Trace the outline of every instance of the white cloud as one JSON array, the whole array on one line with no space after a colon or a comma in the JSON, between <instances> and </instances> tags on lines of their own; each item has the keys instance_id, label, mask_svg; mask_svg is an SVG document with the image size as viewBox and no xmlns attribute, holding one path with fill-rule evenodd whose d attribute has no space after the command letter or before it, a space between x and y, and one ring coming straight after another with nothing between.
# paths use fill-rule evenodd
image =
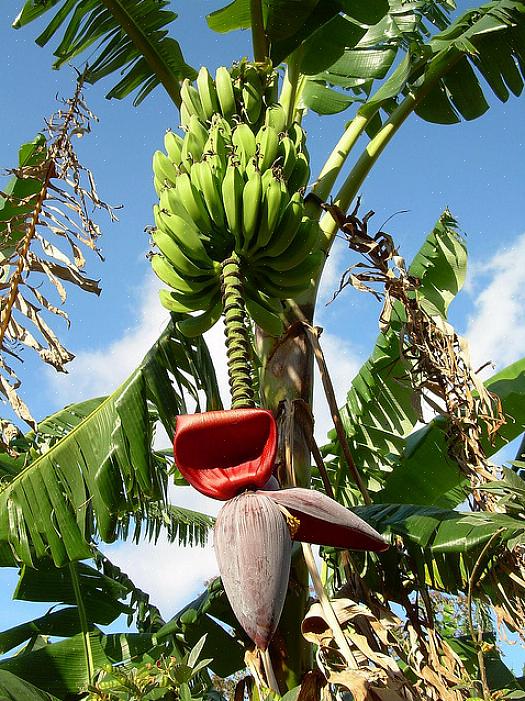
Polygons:
<instances>
[{"instance_id":1,"label":"white cloud","mask_svg":"<svg viewBox=\"0 0 525 701\"><path fill-rule=\"evenodd\" d=\"M165 537L160 537L156 544L145 541L137 545L129 542L101 548L114 563L130 576L134 584L150 594L151 602L158 606L164 618L169 619L203 590L206 581L218 575L218 569L211 541L204 547L183 547L175 543L170 544ZM171 501L177 505L215 515L222 504L201 495L194 488L178 487L171 490Z\"/></svg>"},{"instance_id":2,"label":"white cloud","mask_svg":"<svg viewBox=\"0 0 525 701\"><path fill-rule=\"evenodd\" d=\"M168 313L161 305L158 298L158 291L160 284L153 276L149 275L140 287L141 300L138 317L122 337L111 342L107 347L81 350L70 365L68 375L62 375L50 372L47 376L49 385L55 394L57 402L61 405L73 402L78 402L91 397L107 394L115 389L139 364L146 353L162 331L167 322Z\"/></svg>"},{"instance_id":3,"label":"white cloud","mask_svg":"<svg viewBox=\"0 0 525 701\"><path fill-rule=\"evenodd\" d=\"M338 406L341 406L344 402L352 380L359 368L361 363L353 352L349 343L331 333L323 332L320 341L333 384ZM322 383L316 365L316 374L314 388L313 408L315 419L315 432L316 438L322 445L326 440L326 434L333 426Z\"/></svg>"},{"instance_id":4,"label":"white cloud","mask_svg":"<svg viewBox=\"0 0 525 701\"><path fill-rule=\"evenodd\" d=\"M525 349L525 308L523 304L523 290L525 286L525 233L517 238L511 247L499 250L486 264L477 264L469 292L475 295L474 312L469 316L466 333L470 345L473 367L479 367L489 361L493 362L498 369L523 357Z\"/></svg>"}]
</instances>

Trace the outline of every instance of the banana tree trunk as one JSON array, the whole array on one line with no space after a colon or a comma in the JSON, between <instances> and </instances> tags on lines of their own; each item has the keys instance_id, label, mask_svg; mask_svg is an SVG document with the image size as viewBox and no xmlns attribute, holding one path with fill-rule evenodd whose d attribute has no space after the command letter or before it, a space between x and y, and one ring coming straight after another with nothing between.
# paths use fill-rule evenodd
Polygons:
<instances>
[{"instance_id":1,"label":"banana tree trunk","mask_svg":"<svg viewBox=\"0 0 525 701\"><path fill-rule=\"evenodd\" d=\"M259 355L262 361L261 384L261 393L264 406L275 412L279 418L280 433L288 429L293 436L293 474L285 456L281 456L278 468L278 477L282 487L310 487L310 453L301 422L302 413L293 411L294 402L299 400L311 406L313 385L313 355L301 323L290 310L288 315L289 327L284 336L278 340L265 334L259 328L257 338ZM308 573L300 546L296 543L294 547L288 592L279 626L270 646L270 655L281 693L300 684L305 673L312 668L312 649L301 634L301 623L305 615L309 593ZM310 321L313 315L313 305L304 305L301 312Z\"/></svg>"}]
</instances>

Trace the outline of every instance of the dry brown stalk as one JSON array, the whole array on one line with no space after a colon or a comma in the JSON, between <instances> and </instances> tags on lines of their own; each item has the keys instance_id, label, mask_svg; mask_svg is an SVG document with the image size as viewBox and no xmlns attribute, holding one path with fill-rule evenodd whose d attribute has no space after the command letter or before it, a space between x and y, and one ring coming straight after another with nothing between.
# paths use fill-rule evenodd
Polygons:
<instances>
[{"instance_id":1,"label":"dry brown stalk","mask_svg":"<svg viewBox=\"0 0 525 701\"><path fill-rule=\"evenodd\" d=\"M372 294L383 303L379 323L381 331L388 331L395 302L401 303L405 318L400 343L402 354L408 362L410 381L418 399L424 401L437 413L446 415L448 419L447 435L450 455L471 479L474 497L479 509L493 510L493 502L487 494L482 495L476 488L495 477L493 470L485 455L482 444L484 434L491 440L505 421L499 398L486 390L470 363L467 344L443 318L429 310L418 292L421 282L407 271L404 259L400 256L391 236L381 230L374 235L368 234L368 222L374 212L370 211L361 218L358 214L360 199L349 216L333 204L321 203L321 207L330 212L337 223L349 247L364 257L365 261L352 266L344 273L334 299L347 285ZM382 286L380 290L373 288L373 284Z\"/></svg>"},{"instance_id":2,"label":"dry brown stalk","mask_svg":"<svg viewBox=\"0 0 525 701\"><path fill-rule=\"evenodd\" d=\"M47 141L42 135L35 140L31 158L27 164L8 171L20 182L37 183L36 193L23 196L3 193L2 197L14 212L10 218L2 222L0 245L3 255L0 267L0 371L0 390L18 416L35 429L36 425L28 408L15 391L21 383L15 372L5 361L5 355L20 360L20 350L24 346L35 350L43 361L61 371L74 356L65 348L43 318L43 310L69 322L66 312L50 302L41 290L41 284L31 282L40 273L55 289L63 305L67 296L63 282L68 282L85 291L100 294L99 282L88 278L83 272L85 261L81 248L83 244L100 255L95 243L101 232L90 216L89 208L103 208L115 219L112 209L100 200L91 173L79 163L72 142L73 135L79 137L90 131L90 123L95 118L85 104L82 93L83 79L80 75L74 96L63 102L65 106L47 121ZM51 234L70 249L71 254L66 254L50 239ZM43 253L35 252L38 245Z\"/></svg>"}]
</instances>

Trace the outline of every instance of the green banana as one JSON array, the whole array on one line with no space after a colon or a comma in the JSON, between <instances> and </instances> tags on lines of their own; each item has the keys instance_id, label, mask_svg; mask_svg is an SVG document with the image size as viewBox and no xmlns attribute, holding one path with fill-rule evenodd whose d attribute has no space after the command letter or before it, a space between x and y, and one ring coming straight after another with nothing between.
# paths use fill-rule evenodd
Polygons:
<instances>
[{"instance_id":1,"label":"green banana","mask_svg":"<svg viewBox=\"0 0 525 701\"><path fill-rule=\"evenodd\" d=\"M183 138L179 135L170 130L168 130L165 135L164 140L164 145L169 159L175 166L180 167L182 161L181 154Z\"/></svg>"},{"instance_id":2,"label":"green banana","mask_svg":"<svg viewBox=\"0 0 525 701\"><path fill-rule=\"evenodd\" d=\"M174 214L180 217L186 221L188 226L192 229L196 229L195 225L191 217L183 205L179 197L176 193L176 188L174 187L164 188L159 197L159 203L158 207L161 213L168 215Z\"/></svg>"},{"instance_id":3,"label":"green banana","mask_svg":"<svg viewBox=\"0 0 525 701\"><path fill-rule=\"evenodd\" d=\"M214 287L204 294L200 292L192 294L184 293L179 293L173 290L169 290L163 289L159 291L160 302L163 306L171 311L183 313L208 309L215 304L216 299L218 292L216 287Z\"/></svg>"},{"instance_id":4,"label":"green banana","mask_svg":"<svg viewBox=\"0 0 525 701\"><path fill-rule=\"evenodd\" d=\"M202 107L204 115L207 120L211 119L213 115L219 111L219 104L214 81L207 68L203 66L199 71L198 75L196 80Z\"/></svg>"},{"instance_id":5,"label":"green banana","mask_svg":"<svg viewBox=\"0 0 525 701\"><path fill-rule=\"evenodd\" d=\"M297 157L297 153L295 145L288 135L281 138L278 149L279 165L282 171L283 178L288 181L293 171Z\"/></svg>"},{"instance_id":6,"label":"green banana","mask_svg":"<svg viewBox=\"0 0 525 701\"><path fill-rule=\"evenodd\" d=\"M230 162L226 168L226 172L222 184L222 192L224 208L228 227L235 239L236 250L241 251L243 238L242 233L243 193L245 184L241 172L238 167Z\"/></svg>"},{"instance_id":7,"label":"green banana","mask_svg":"<svg viewBox=\"0 0 525 701\"><path fill-rule=\"evenodd\" d=\"M275 299L282 300L293 298L301 294L307 290L310 285L310 282L297 285L284 287L280 284L276 284L272 281L268 279L264 272L252 275L253 282L262 290L267 294Z\"/></svg>"},{"instance_id":8,"label":"green banana","mask_svg":"<svg viewBox=\"0 0 525 701\"><path fill-rule=\"evenodd\" d=\"M232 118L237 112L233 83L230 73L226 67L219 67L216 72L216 82L215 80L217 94L222 114L226 120L231 120Z\"/></svg>"},{"instance_id":9,"label":"green banana","mask_svg":"<svg viewBox=\"0 0 525 701\"><path fill-rule=\"evenodd\" d=\"M256 266L262 268L269 267L277 271L287 271L295 267L301 263L315 247L319 241L321 236L319 225L317 220L303 219L294 238L286 250L282 252L279 256L271 258L261 258L256 262Z\"/></svg>"},{"instance_id":10,"label":"green banana","mask_svg":"<svg viewBox=\"0 0 525 701\"><path fill-rule=\"evenodd\" d=\"M225 228L225 215L222 200L222 195L218 179L214 173L211 162L204 161L199 164L199 176L200 188L209 214L214 225L219 229Z\"/></svg>"},{"instance_id":11,"label":"green banana","mask_svg":"<svg viewBox=\"0 0 525 701\"><path fill-rule=\"evenodd\" d=\"M273 235L280 217L281 217L283 200L288 201L288 194L282 181L272 175L272 176L266 188L263 192L259 231L256 240L257 247L255 253L267 246ZM272 171L266 171L266 173L272 173Z\"/></svg>"},{"instance_id":12,"label":"green banana","mask_svg":"<svg viewBox=\"0 0 525 701\"><path fill-rule=\"evenodd\" d=\"M192 113L185 102L182 102L179 109L181 120L181 126L182 128L186 127L189 123Z\"/></svg>"},{"instance_id":13,"label":"green banana","mask_svg":"<svg viewBox=\"0 0 525 701\"><path fill-rule=\"evenodd\" d=\"M278 155L279 141L279 137L277 131L272 127L265 125L261 127L256 136L257 151L258 157L258 166L260 171L263 171L272 166Z\"/></svg>"},{"instance_id":14,"label":"green banana","mask_svg":"<svg viewBox=\"0 0 525 701\"><path fill-rule=\"evenodd\" d=\"M250 159L254 157L256 153L256 141L254 133L248 124L244 123L239 123L232 132L232 144L235 150L235 153L239 160L240 166L245 169Z\"/></svg>"},{"instance_id":15,"label":"green banana","mask_svg":"<svg viewBox=\"0 0 525 701\"><path fill-rule=\"evenodd\" d=\"M155 175L154 178L154 188L156 192L159 197L166 186L165 187L164 181L159 180Z\"/></svg>"},{"instance_id":16,"label":"green banana","mask_svg":"<svg viewBox=\"0 0 525 701\"><path fill-rule=\"evenodd\" d=\"M284 288L294 288L301 285L306 289L310 282L313 273L320 265L324 255L322 251L317 251L314 253L308 254L301 263L287 271L278 271L271 267L267 267L264 271L265 278L275 285Z\"/></svg>"},{"instance_id":17,"label":"green banana","mask_svg":"<svg viewBox=\"0 0 525 701\"><path fill-rule=\"evenodd\" d=\"M191 167L192 163L198 161L201 157L208 139L208 131L196 115L192 115L187 126L188 130L183 140L181 151L181 160L187 170Z\"/></svg>"},{"instance_id":18,"label":"green banana","mask_svg":"<svg viewBox=\"0 0 525 701\"><path fill-rule=\"evenodd\" d=\"M247 297L254 299L257 303L276 315L281 316L283 312L283 308L282 304L279 300L269 296L256 286L253 283L249 274L244 281L244 287Z\"/></svg>"},{"instance_id":19,"label":"green banana","mask_svg":"<svg viewBox=\"0 0 525 701\"><path fill-rule=\"evenodd\" d=\"M156 178L163 183L166 181L172 185L175 183L179 172L166 155L162 151L158 150L154 153L153 160L153 171Z\"/></svg>"},{"instance_id":20,"label":"green banana","mask_svg":"<svg viewBox=\"0 0 525 701\"><path fill-rule=\"evenodd\" d=\"M262 192L262 187L261 176L259 172L255 172L247 181L243 189L242 206L243 236L243 243L242 252L246 252L256 238L258 230L259 214Z\"/></svg>"},{"instance_id":21,"label":"green banana","mask_svg":"<svg viewBox=\"0 0 525 701\"><path fill-rule=\"evenodd\" d=\"M228 154L228 148L223 129L218 125L212 125L209 131L208 137L203 150L204 156L218 155L224 162L225 165Z\"/></svg>"},{"instance_id":22,"label":"green banana","mask_svg":"<svg viewBox=\"0 0 525 701\"><path fill-rule=\"evenodd\" d=\"M298 229L301 222L304 208L302 198L299 193L294 193L290 199L283 212L269 242L265 248L261 248L258 257L274 257L278 256L288 248L295 237Z\"/></svg>"},{"instance_id":23,"label":"green banana","mask_svg":"<svg viewBox=\"0 0 525 701\"><path fill-rule=\"evenodd\" d=\"M155 223L157 228L173 238L186 256L192 260L200 269L212 269L214 264L203 245L200 233L192 222L176 213L173 210L163 211L158 207L154 207L154 213Z\"/></svg>"},{"instance_id":24,"label":"green banana","mask_svg":"<svg viewBox=\"0 0 525 701\"><path fill-rule=\"evenodd\" d=\"M222 313L223 303L219 295L218 301L213 306L203 313L197 316L187 318L187 319L177 322L178 329L187 337L193 337L201 335L210 329L219 319Z\"/></svg>"},{"instance_id":25,"label":"green banana","mask_svg":"<svg viewBox=\"0 0 525 701\"><path fill-rule=\"evenodd\" d=\"M266 111L264 124L271 127L279 134L286 132L287 122L287 114L285 109L280 104L276 103L274 104L270 104Z\"/></svg>"},{"instance_id":26,"label":"green banana","mask_svg":"<svg viewBox=\"0 0 525 701\"><path fill-rule=\"evenodd\" d=\"M307 186L310 175L310 168L308 159L304 153L297 153L296 160L293 169L288 179L288 187L291 192L303 189Z\"/></svg>"},{"instance_id":27,"label":"green banana","mask_svg":"<svg viewBox=\"0 0 525 701\"><path fill-rule=\"evenodd\" d=\"M245 113L247 120L250 124L256 123L261 113L263 105L262 99L263 87L257 69L253 66L248 66L245 70L243 78L242 89L242 99Z\"/></svg>"},{"instance_id":28,"label":"green banana","mask_svg":"<svg viewBox=\"0 0 525 701\"><path fill-rule=\"evenodd\" d=\"M182 102L186 107L190 116L194 115L204 121L206 118L199 93L193 86L188 78L183 80L181 87L180 94Z\"/></svg>"},{"instance_id":29,"label":"green banana","mask_svg":"<svg viewBox=\"0 0 525 701\"><path fill-rule=\"evenodd\" d=\"M217 113L212 116L210 130L217 130L221 132L226 141L231 141L232 125L219 113Z\"/></svg>"},{"instance_id":30,"label":"green banana","mask_svg":"<svg viewBox=\"0 0 525 701\"><path fill-rule=\"evenodd\" d=\"M267 333L277 337L281 336L284 330L284 326L282 321L279 316L262 306L251 297L247 297L245 301L246 310L257 325Z\"/></svg>"},{"instance_id":31,"label":"green banana","mask_svg":"<svg viewBox=\"0 0 525 701\"><path fill-rule=\"evenodd\" d=\"M306 135L300 124L297 122L293 122L287 129L288 136L291 138L295 145L297 152L302 152L305 142Z\"/></svg>"},{"instance_id":32,"label":"green banana","mask_svg":"<svg viewBox=\"0 0 525 701\"><path fill-rule=\"evenodd\" d=\"M183 173L178 177L176 185L176 194L185 208L198 229L202 233L210 233L212 229L212 224L205 203L199 190L194 187L190 177L187 173Z\"/></svg>"},{"instance_id":33,"label":"green banana","mask_svg":"<svg viewBox=\"0 0 525 701\"><path fill-rule=\"evenodd\" d=\"M209 278L203 281L189 281L180 274L166 257L162 254L154 254L151 258L151 263L153 270L160 280L183 295L190 294L206 294L214 287L219 288L218 279Z\"/></svg>"},{"instance_id":34,"label":"green banana","mask_svg":"<svg viewBox=\"0 0 525 701\"><path fill-rule=\"evenodd\" d=\"M283 272L278 272L267 266L264 270L253 272L252 277L253 283L267 294L278 299L286 299L295 297L307 290L311 284L312 276L321 263L323 255L323 251L318 251L304 258L302 263L289 271Z\"/></svg>"},{"instance_id":35,"label":"green banana","mask_svg":"<svg viewBox=\"0 0 525 701\"><path fill-rule=\"evenodd\" d=\"M192 285L195 278L200 278L205 280L203 285L199 280L195 280L195 285L193 291L197 291L206 287L217 273L216 269L202 268L195 264L182 250L175 239L167 233L159 229L157 229L152 232L153 241L166 258L175 271L183 278L192 278L191 283ZM180 285L172 285L178 289L181 289ZM188 291L192 290L191 286Z\"/></svg>"}]
</instances>

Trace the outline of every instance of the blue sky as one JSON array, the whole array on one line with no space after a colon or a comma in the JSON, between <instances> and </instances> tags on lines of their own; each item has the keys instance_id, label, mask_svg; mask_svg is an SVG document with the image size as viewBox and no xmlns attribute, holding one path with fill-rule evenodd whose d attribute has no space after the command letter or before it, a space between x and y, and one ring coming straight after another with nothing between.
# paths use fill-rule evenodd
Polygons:
<instances>
[{"instance_id":1,"label":"blue sky","mask_svg":"<svg viewBox=\"0 0 525 701\"><path fill-rule=\"evenodd\" d=\"M480 120L453 126L431 125L413 116L397 135L362 188L364 210L375 209L372 228L400 209L409 211L392 219L387 228L398 244L401 254L409 261L444 208L448 206L467 236L470 259L469 284L450 309L452 322L469 338L475 365L491 359L499 369L525 353L525 313L520 302L525 281L525 228L522 223L525 175L524 100L513 98L504 105L489 97L492 107ZM105 101L104 96L116 81L112 78L87 90L87 102L100 119L91 134L77 144L81 160L93 170L101 197L114 205L123 204L118 223L112 224L102 215L98 220L104 233L101 243L106 260L102 265L94 256L88 263L89 275L101 279L103 291L99 298L71 293L67 306L73 323L70 332L63 329L61 337L77 357L66 376L56 376L28 356L22 374L24 381L23 395L38 419L68 403L113 390L135 366L160 331L166 317L156 298L157 284L147 262L148 239L143 229L152 223L152 207L155 201L151 170L152 152L161 147L166 128L177 128L178 114L161 90L157 90L136 110L129 101ZM0 86L0 166L14 166L19 144L32 139L55 108L55 93L68 97L75 87L72 70L51 71L51 50L34 45L37 26L16 32L10 28L11 14L4 8L0 36L3 48L3 68ZM330 258L320 300L318 320L325 328L324 344L341 402L354 373L366 358L377 334L378 303L350 289L328 308L324 306L352 258L340 243ZM149 590L167 618L216 571L211 548L191 552L161 543L158 547L125 545L111 547L111 556L144 588ZM173 28L189 64L214 68L251 52L248 32L217 36L209 31L202 17L221 3L195 0L191 3L172 2L180 16ZM309 114L305 122L314 175L337 140L350 113L322 118ZM0 603L5 627L35 614L37 607L10 600L16 573L0 570ZM173 501L211 511L216 505L205 503L194 492L174 490ZM217 327L210 335L210 346L216 354L218 371L224 387L224 363L221 328ZM317 403L320 430L329 426L326 411ZM518 670L525 658L516 650L511 657ZM14 14L21 3L12 3ZM163 576L157 575L160 562Z\"/></svg>"}]
</instances>

